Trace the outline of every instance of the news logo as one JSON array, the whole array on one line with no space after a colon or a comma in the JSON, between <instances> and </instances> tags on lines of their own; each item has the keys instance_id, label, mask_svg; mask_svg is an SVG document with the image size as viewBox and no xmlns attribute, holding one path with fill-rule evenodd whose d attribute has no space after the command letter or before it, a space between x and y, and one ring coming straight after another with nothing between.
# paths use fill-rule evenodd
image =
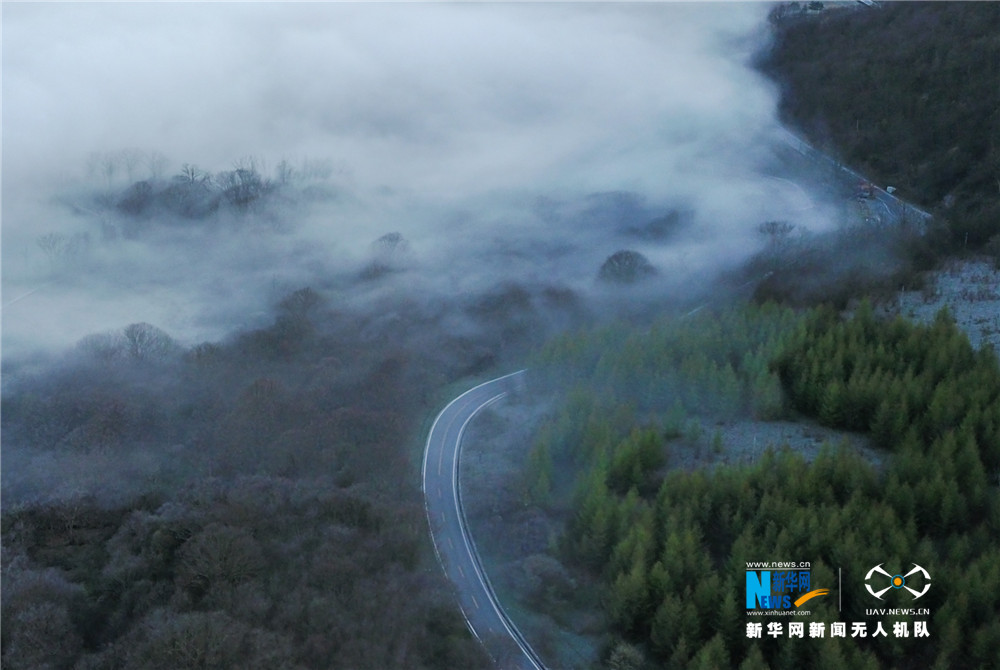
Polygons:
<instances>
[{"instance_id":1,"label":"news logo","mask_svg":"<svg viewBox=\"0 0 1000 670\"><path fill-rule=\"evenodd\" d=\"M808 563L776 563L777 569L746 569L746 610L757 610L784 611L798 609L810 599L829 594L829 588L812 589L811 571Z\"/></svg>"},{"instance_id":2,"label":"news logo","mask_svg":"<svg viewBox=\"0 0 1000 670\"><path fill-rule=\"evenodd\" d=\"M891 574L882 568L881 562L869 570L865 578L865 587L871 595L880 600L884 594L892 589L895 590L904 589L912 594L914 601L927 593L930 587L931 578L927 570L914 563L913 568L905 574ZM888 585L876 591L870 583L876 573L889 578ZM911 576L915 576L909 583L918 585L923 581L923 587L919 591L906 584ZM880 583L876 586L881 586L885 583L880 577ZM921 575L921 579L915 575Z\"/></svg>"}]
</instances>

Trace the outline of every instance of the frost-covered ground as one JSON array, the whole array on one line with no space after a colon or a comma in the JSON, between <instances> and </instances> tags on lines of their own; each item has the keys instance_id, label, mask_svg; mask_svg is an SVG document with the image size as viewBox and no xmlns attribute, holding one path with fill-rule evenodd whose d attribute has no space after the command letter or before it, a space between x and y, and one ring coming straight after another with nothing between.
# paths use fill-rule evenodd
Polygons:
<instances>
[{"instance_id":1,"label":"frost-covered ground","mask_svg":"<svg viewBox=\"0 0 1000 670\"><path fill-rule=\"evenodd\" d=\"M766 421L746 419L734 419L705 427L696 440L688 438L672 443L667 467L678 467L690 470L720 464L752 464L762 457L767 449L780 449L786 446L799 453L808 461L815 460L824 444L836 447L843 447L858 452L875 465L880 465L882 461L880 453L871 447L867 436L823 427L810 420L794 421Z\"/></svg>"},{"instance_id":2,"label":"frost-covered ground","mask_svg":"<svg viewBox=\"0 0 1000 670\"><path fill-rule=\"evenodd\" d=\"M572 573L550 553L562 531L564 519L526 501L523 465L532 444L537 426L554 407L553 399L525 394L512 396L480 413L469 425L463 442L460 483L463 506L471 532L486 571L503 607L528 641L549 667L583 670L596 667L601 639L608 626L590 600L581 606L581 595L593 592L579 574Z\"/></svg>"},{"instance_id":3,"label":"frost-covered ground","mask_svg":"<svg viewBox=\"0 0 1000 670\"><path fill-rule=\"evenodd\" d=\"M930 322L941 308L947 306L958 326L966 332L976 349L989 342L996 351L1000 351L1000 272L991 263L983 261L955 261L943 270L935 273L925 291L909 291L900 293L895 304L887 307L891 313L897 313L919 322Z\"/></svg>"},{"instance_id":4,"label":"frost-covered ground","mask_svg":"<svg viewBox=\"0 0 1000 670\"><path fill-rule=\"evenodd\" d=\"M597 646L606 625L594 611L588 616L565 595L540 596L546 583L567 584L570 591L581 587L579 574L570 573L549 553L561 531L562 518L526 502L523 465L532 444L537 426L556 404L555 398L514 397L487 410L469 426L462 459L462 496L468 519L488 572L506 608L541 655L566 667L585 667L597 659ZM667 467L691 470L725 464L753 464L770 448L788 447L813 461L825 442L857 452L878 468L886 456L871 446L867 436L825 428L812 421L765 421L735 419L717 423L689 422L682 437L668 443ZM880 306L887 315L901 314L918 322L930 322L945 305L976 348L988 342L1000 352L1000 274L991 263L980 261L957 261L931 277L926 290L901 292L892 303Z\"/></svg>"},{"instance_id":5,"label":"frost-covered ground","mask_svg":"<svg viewBox=\"0 0 1000 670\"><path fill-rule=\"evenodd\" d=\"M591 668L597 662L600 645L609 625L592 605L597 592L586 575L561 564L553 551L563 530L566 514L530 504L525 489L525 463L539 425L558 403L558 398L533 396L529 393L508 398L477 415L466 431L461 460L461 495L470 530L491 581L505 609L538 653L555 668ZM874 464L880 465L885 457L870 447L866 436L824 428L812 422L735 420L704 424L691 419L682 437L668 441L666 469L692 470L726 464L753 464L769 449L789 448L813 461L825 442L861 453ZM565 481L556 485L562 495L569 493L572 483Z\"/></svg>"}]
</instances>

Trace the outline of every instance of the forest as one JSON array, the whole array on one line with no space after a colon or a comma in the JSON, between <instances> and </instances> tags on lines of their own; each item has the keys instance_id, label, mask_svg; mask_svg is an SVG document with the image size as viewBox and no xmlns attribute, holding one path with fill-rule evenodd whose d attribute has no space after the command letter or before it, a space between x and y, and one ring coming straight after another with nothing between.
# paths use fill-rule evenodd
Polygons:
<instances>
[{"instance_id":1,"label":"forest","mask_svg":"<svg viewBox=\"0 0 1000 670\"><path fill-rule=\"evenodd\" d=\"M4 389L3 668L487 668L491 663L465 625L429 548L413 457L422 419L431 412L440 380L474 371L481 350L467 342L451 341L447 361L403 340L377 346L362 335L371 317L343 310L312 288L302 288L276 304L272 325L235 334L224 340L184 348L158 327L142 323L84 338L74 350L40 372L8 367Z\"/></svg>"},{"instance_id":2,"label":"forest","mask_svg":"<svg viewBox=\"0 0 1000 670\"><path fill-rule=\"evenodd\" d=\"M1000 526L1000 499L996 479L1000 458L1000 369L992 349L975 351L944 311L931 326L877 318L864 302L850 318L826 307L797 314L769 304L657 323L647 331L609 328L560 337L539 354L538 366L566 396L562 405L540 429L524 474L525 488L533 502L564 516L567 524L555 550L560 561L597 582L596 594L614 635L606 644L605 661L613 667L713 667L770 668L993 667L1000 658L1000 626L993 584L1000 580L1000 552L994 539ZM811 561L813 584L835 585L839 569L844 579L843 612L830 600L817 599L811 621L861 621L871 603L861 584L871 565L917 563L940 575L920 605L929 609L929 639L826 639L818 650L816 640L748 639L743 604L745 562L779 556ZM874 460L847 446L828 444L812 460L789 448L770 449L750 462L727 462L717 438L707 438L705 425L717 417L741 414L811 421L867 435L884 457ZM706 462L694 469L677 467L682 450L701 450Z\"/></svg>"},{"instance_id":3,"label":"forest","mask_svg":"<svg viewBox=\"0 0 1000 670\"><path fill-rule=\"evenodd\" d=\"M825 152L934 212L931 230L838 229L812 235L785 220L760 223L764 248L741 267L720 270L732 292L709 296L714 279L651 298L674 272L660 251L695 227L686 202L645 204L615 190L578 203L539 196L534 231L503 215L455 214L436 244L482 237L482 247L446 246L447 289L438 294L406 271L419 251L386 219L356 221L358 255L329 255L324 245L301 244L279 266L308 266L278 298L221 336L195 345L142 320L85 336L66 352L3 360L2 667L88 670L202 668L487 668L492 661L469 631L431 548L416 474L427 420L457 385L527 364L532 392L558 400L526 449L517 505L538 508L563 523L546 556L533 555L538 602L550 609L600 605L601 664L618 670L658 668L1000 668L1000 368L992 350L975 351L946 313L924 326L882 316L860 297L920 286L920 274L945 255L986 252L1000 261L1000 5L993 3L883 3L874 10L792 11L793 2L772 13L773 41L756 65L778 83L781 118ZM147 249L146 259L188 261L156 246L176 237L196 256L198 240L226 240L219 258L255 239L277 242L334 202L346 220L353 196L323 161L279 162L272 171L252 157L213 172L188 163L169 176L163 155L126 150L91 154L87 185L45 192L73 225L25 217L32 250L48 260L46 283L88 278L121 248ZM843 611L829 597L814 600L813 622L866 620L863 577L873 565L926 565L934 579L925 599L930 638L752 639L743 609L745 562L791 558L811 561L813 584L829 587L843 573ZM844 431L856 441L826 444L816 453L726 443L722 429L733 420L795 423ZM438 213L400 208L401 228ZM242 308L222 284L211 300ZM673 313L677 302L709 300L685 314ZM436 165L441 148L431 143L426 165ZM475 106L454 118L483 117Z\"/></svg>"},{"instance_id":4,"label":"forest","mask_svg":"<svg viewBox=\"0 0 1000 670\"><path fill-rule=\"evenodd\" d=\"M770 49L759 56L760 67L777 81L781 90L781 113L784 121L804 132L811 142L884 186L895 185L902 197L930 208L945 225L934 233L941 253L986 250L1000 259L1000 91L996 83L1000 78L1000 7L997 3L889 2L875 8L814 12L792 11L797 3L781 5L773 12L774 40Z\"/></svg>"},{"instance_id":5,"label":"forest","mask_svg":"<svg viewBox=\"0 0 1000 670\"><path fill-rule=\"evenodd\" d=\"M992 349L974 350L945 310L926 326L886 316L862 298L881 299L902 287L920 288L922 275L946 256L986 252L1000 261L1000 88L1000 7L991 3L894 3L825 11L821 3L784 3L772 12L773 43L756 61L779 84L781 117L825 152L934 212L929 230L855 228L814 236L790 235L791 223L761 224L771 242L744 267L746 277L760 277L752 305L659 318L649 327L621 324L564 335L549 342L536 356L533 369L560 401L536 432L521 482L525 499L559 521L563 530L549 551L606 617L601 664L621 670L661 667L820 668L975 668L1000 666L999 600L992 594L999 579L1000 366ZM878 604L863 588L872 565L926 565L935 581L918 604L927 610L927 638L751 638L744 603L744 571L749 561L793 558L810 561L813 585L844 585L837 599L815 598L810 622L875 622L865 610ZM764 452L724 442L720 427L739 416L833 428L853 438L810 453L778 443ZM570 611L578 596L549 602ZM871 447L856 449L858 437Z\"/></svg>"}]
</instances>

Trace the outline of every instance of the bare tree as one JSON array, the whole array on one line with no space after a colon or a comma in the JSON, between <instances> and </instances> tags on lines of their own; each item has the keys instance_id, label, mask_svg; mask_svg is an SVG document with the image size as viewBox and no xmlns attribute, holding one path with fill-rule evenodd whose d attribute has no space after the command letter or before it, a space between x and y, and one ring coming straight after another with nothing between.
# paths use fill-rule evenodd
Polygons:
<instances>
[{"instance_id":1,"label":"bare tree","mask_svg":"<svg viewBox=\"0 0 1000 670\"><path fill-rule=\"evenodd\" d=\"M252 207L271 187L271 182L261 176L262 164L258 159L252 156L242 158L236 162L232 171L222 172L217 175L216 179L223 191L225 198L239 209L244 211Z\"/></svg>"},{"instance_id":2,"label":"bare tree","mask_svg":"<svg viewBox=\"0 0 1000 670\"><path fill-rule=\"evenodd\" d=\"M279 184L283 186L289 184L296 175L296 171L288 161L283 159L278 164L276 168L276 177Z\"/></svg>"},{"instance_id":3,"label":"bare tree","mask_svg":"<svg viewBox=\"0 0 1000 670\"><path fill-rule=\"evenodd\" d=\"M36 603L16 612L11 618L5 618L5 628L11 631L9 641L5 643L3 651L4 667L13 669L46 668L67 667L76 657L82 644L81 640L74 627L65 605L59 605L49 602Z\"/></svg>"},{"instance_id":4,"label":"bare tree","mask_svg":"<svg viewBox=\"0 0 1000 670\"><path fill-rule=\"evenodd\" d=\"M247 662L246 647L250 628L222 612L207 612L176 613L165 610L156 610L143 621L141 640L129 640L132 644L125 651L128 662L125 666L153 670L165 670L169 668L210 668L237 667Z\"/></svg>"},{"instance_id":5,"label":"bare tree","mask_svg":"<svg viewBox=\"0 0 1000 670\"><path fill-rule=\"evenodd\" d=\"M384 235L377 239L372 245L375 252L381 255L391 256L400 253L405 253L409 248L409 244L399 232L392 232Z\"/></svg>"},{"instance_id":6,"label":"bare tree","mask_svg":"<svg viewBox=\"0 0 1000 670\"><path fill-rule=\"evenodd\" d=\"M121 165L125 172L126 180L130 183L136 181L137 173L138 169L144 161L144 155L142 151L136 148L126 148L118 152Z\"/></svg>"},{"instance_id":7,"label":"bare tree","mask_svg":"<svg viewBox=\"0 0 1000 670\"><path fill-rule=\"evenodd\" d=\"M373 255L372 259L362 272L362 277L366 279L375 279L400 268L404 262L410 248L409 242L398 232L393 232L383 235L371 244Z\"/></svg>"},{"instance_id":8,"label":"bare tree","mask_svg":"<svg viewBox=\"0 0 1000 670\"><path fill-rule=\"evenodd\" d=\"M134 360L150 360L163 358L173 351L177 346L169 335L160 329L150 324L143 322L129 325L122 331L125 339L125 347L127 355Z\"/></svg>"},{"instance_id":9,"label":"bare tree","mask_svg":"<svg viewBox=\"0 0 1000 670\"><path fill-rule=\"evenodd\" d=\"M2 664L4 668L25 668L70 667L81 646L81 640L69 615L68 607L73 598L78 596L82 589L67 581L60 572L54 569L39 570L28 568L23 558L10 559L8 545L3 574L3 599L4 643L2 647Z\"/></svg>"},{"instance_id":10,"label":"bare tree","mask_svg":"<svg viewBox=\"0 0 1000 670\"><path fill-rule=\"evenodd\" d=\"M146 164L150 179L154 180L158 180L162 178L168 162L166 156L160 152L154 150L149 153L146 158Z\"/></svg>"},{"instance_id":11,"label":"bare tree","mask_svg":"<svg viewBox=\"0 0 1000 670\"><path fill-rule=\"evenodd\" d=\"M185 543L180 552L180 581L189 591L204 592L214 585L236 585L253 578L265 567L264 555L258 542L244 529L212 523Z\"/></svg>"},{"instance_id":12,"label":"bare tree","mask_svg":"<svg viewBox=\"0 0 1000 670\"><path fill-rule=\"evenodd\" d=\"M39 247L46 255L53 264L67 249L67 240L66 236L60 233L48 233L38 237L36 241Z\"/></svg>"},{"instance_id":13,"label":"bare tree","mask_svg":"<svg viewBox=\"0 0 1000 670\"><path fill-rule=\"evenodd\" d=\"M314 308L322 302L322 298L315 290L310 287L305 287L290 294L280 301L279 308L293 318L306 318Z\"/></svg>"},{"instance_id":14,"label":"bare tree","mask_svg":"<svg viewBox=\"0 0 1000 670\"><path fill-rule=\"evenodd\" d=\"M112 188L115 178L118 173L120 166L120 156L113 153L105 153L100 158L98 164L98 168L101 175L105 179L108 190Z\"/></svg>"},{"instance_id":15,"label":"bare tree","mask_svg":"<svg viewBox=\"0 0 1000 670\"><path fill-rule=\"evenodd\" d=\"M794 224L784 221L768 221L758 225L758 232L768 237L772 243L778 243L786 239L795 228Z\"/></svg>"},{"instance_id":16,"label":"bare tree","mask_svg":"<svg viewBox=\"0 0 1000 670\"><path fill-rule=\"evenodd\" d=\"M211 180L210 175L197 167L196 165L185 163L182 167L177 179L185 183L192 184L199 184L208 185Z\"/></svg>"},{"instance_id":17,"label":"bare tree","mask_svg":"<svg viewBox=\"0 0 1000 670\"><path fill-rule=\"evenodd\" d=\"M60 233L48 233L37 238L36 243L54 266L62 258L81 256L89 250L91 241L89 233L83 232L70 236Z\"/></svg>"},{"instance_id":18,"label":"bare tree","mask_svg":"<svg viewBox=\"0 0 1000 670\"><path fill-rule=\"evenodd\" d=\"M608 257L602 265L599 271L599 278L605 281L619 283L633 283L656 274L656 270L644 255L632 250L620 250Z\"/></svg>"},{"instance_id":19,"label":"bare tree","mask_svg":"<svg viewBox=\"0 0 1000 670\"><path fill-rule=\"evenodd\" d=\"M125 344L122 336L118 333L108 332L90 334L81 339L76 346L80 352L104 364L109 364L124 357L125 353Z\"/></svg>"}]
</instances>

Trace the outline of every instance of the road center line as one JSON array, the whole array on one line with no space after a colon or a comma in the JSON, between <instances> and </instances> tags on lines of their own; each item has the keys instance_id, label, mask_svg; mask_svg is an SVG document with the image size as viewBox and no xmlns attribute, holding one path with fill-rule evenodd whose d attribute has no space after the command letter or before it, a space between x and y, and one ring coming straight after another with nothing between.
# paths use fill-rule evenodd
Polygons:
<instances>
[{"instance_id":1,"label":"road center line","mask_svg":"<svg viewBox=\"0 0 1000 670\"><path fill-rule=\"evenodd\" d=\"M458 468L463 435L468 425L477 414L508 395L508 390L499 391L510 384L505 381L524 373L520 371L481 384L470 389L448 404L435 419L428 437L422 473L424 495L428 518L434 510L441 515L441 527L432 524L431 531L439 561L462 595L467 595L474 602L476 625L485 624L485 631L498 631L491 617L495 613L497 621L523 654L514 667L535 670L544 670L543 664L507 617L500 606L478 561L464 518L460 503ZM435 447L439 450L437 475L439 479L435 483L426 467ZM481 640L469 616L472 611L462 611L467 625L476 637L488 647L496 647L495 641ZM446 540L449 550L444 557L437 551L440 538ZM465 553L453 542L452 535L456 525L459 539L464 543ZM443 459L446 452L449 456L449 475L443 474ZM479 589L479 594L486 598L486 609L481 608L474 591ZM435 484L438 490L437 500L432 504L430 489ZM463 559L471 565L472 577L467 576L462 563ZM444 496L442 482L451 486L451 495ZM456 567L461 578L461 583L450 574ZM454 511L442 501L453 498Z\"/></svg>"}]
</instances>

